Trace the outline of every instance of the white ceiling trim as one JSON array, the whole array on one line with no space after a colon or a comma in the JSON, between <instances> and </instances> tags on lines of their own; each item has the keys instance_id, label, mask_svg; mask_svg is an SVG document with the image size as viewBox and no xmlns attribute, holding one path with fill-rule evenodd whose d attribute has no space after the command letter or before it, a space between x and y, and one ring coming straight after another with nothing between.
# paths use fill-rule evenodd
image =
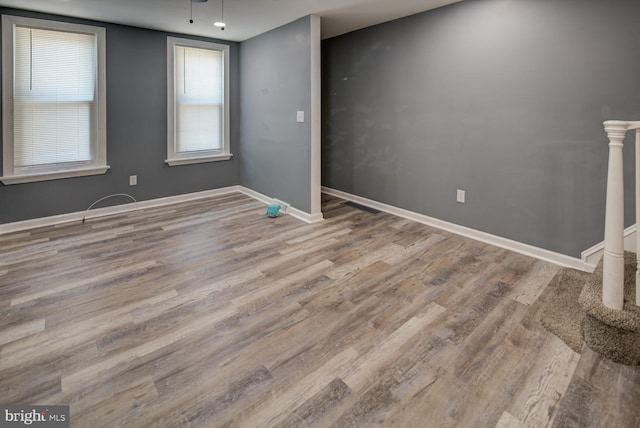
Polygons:
<instances>
[{"instance_id":1,"label":"white ceiling trim","mask_svg":"<svg viewBox=\"0 0 640 428\"><path fill-rule=\"evenodd\" d=\"M193 24L189 24L190 12L190 0L0 0L1 6L134 26L176 33L196 35L234 41L243 41L304 16L315 14L322 17L322 37L328 38L369 26L415 14L463 0L224 0L224 16L227 26L225 30L214 27L213 23L220 18L221 0L209 0L205 3L193 3Z\"/></svg>"}]
</instances>

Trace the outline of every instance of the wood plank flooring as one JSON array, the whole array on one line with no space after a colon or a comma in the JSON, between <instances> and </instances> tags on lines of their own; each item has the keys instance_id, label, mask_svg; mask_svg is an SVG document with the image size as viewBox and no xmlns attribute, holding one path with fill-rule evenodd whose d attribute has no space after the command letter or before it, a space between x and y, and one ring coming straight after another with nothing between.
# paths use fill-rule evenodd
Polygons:
<instances>
[{"instance_id":1,"label":"wood plank flooring","mask_svg":"<svg viewBox=\"0 0 640 428\"><path fill-rule=\"evenodd\" d=\"M0 404L70 404L72 427L305 427L640 427L640 369L610 363L588 349L578 355L539 325L538 316L557 266L383 213L368 213L323 195L324 222L310 226L290 217L265 218L265 206L239 193L208 199L0 236Z\"/></svg>"}]
</instances>

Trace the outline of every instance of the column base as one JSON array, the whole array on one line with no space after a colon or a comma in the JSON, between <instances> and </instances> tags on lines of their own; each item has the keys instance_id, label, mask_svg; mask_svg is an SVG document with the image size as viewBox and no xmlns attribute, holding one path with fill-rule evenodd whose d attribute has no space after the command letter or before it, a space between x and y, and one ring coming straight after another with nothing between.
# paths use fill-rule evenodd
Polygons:
<instances>
[{"instance_id":1,"label":"column base","mask_svg":"<svg viewBox=\"0 0 640 428\"><path fill-rule=\"evenodd\" d=\"M626 252L624 267L624 305L622 310L616 310L605 306L602 302L602 279L603 275L602 260L592 276L587 281L578 300L586 314L582 330L584 341L591 349L615 362L628 365L640 365L640 307L635 304L635 278L636 262L634 253Z\"/></svg>"}]
</instances>

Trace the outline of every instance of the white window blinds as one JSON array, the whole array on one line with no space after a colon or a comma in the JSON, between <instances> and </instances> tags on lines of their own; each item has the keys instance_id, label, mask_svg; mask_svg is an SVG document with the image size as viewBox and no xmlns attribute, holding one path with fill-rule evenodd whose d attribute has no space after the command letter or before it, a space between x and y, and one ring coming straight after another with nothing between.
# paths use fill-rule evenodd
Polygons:
<instances>
[{"instance_id":1,"label":"white window blinds","mask_svg":"<svg viewBox=\"0 0 640 428\"><path fill-rule=\"evenodd\" d=\"M217 50L206 49L174 45L174 77L175 145L174 149L176 154L187 155L191 153L206 151L212 152L224 150L224 52Z\"/></svg>"},{"instance_id":2,"label":"white window blinds","mask_svg":"<svg viewBox=\"0 0 640 428\"><path fill-rule=\"evenodd\" d=\"M14 36L14 166L18 168L79 162L89 162L94 159L96 142L94 128L96 109L95 103L97 67L97 50L96 35L16 26Z\"/></svg>"}]
</instances>

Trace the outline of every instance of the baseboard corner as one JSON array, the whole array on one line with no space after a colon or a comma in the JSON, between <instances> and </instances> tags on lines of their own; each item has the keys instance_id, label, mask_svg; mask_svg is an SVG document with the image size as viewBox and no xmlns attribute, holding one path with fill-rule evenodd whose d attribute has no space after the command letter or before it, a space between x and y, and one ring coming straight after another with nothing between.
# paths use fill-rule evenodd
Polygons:
<instances>
[{"instance_id":1,"label":"baseboard corner","mask_svg":"<svg viewBox=\"0 0 640 428\"><path fill-rule=\"evenodd\" d=\"M289 209L287 214L297 219L310 224L317 223L323 221L322 213L317 213L311 214L291 206ZM242 193L255 199L263 203L268 204L272 203L273 198L272 198L254 190L243 186L239 186L238 190Z\"/></svg>"},{"instance_id":2,"label":"baseboard corner","mask_svg":"<svg viewBox=\"0 0 640 428\"><path fill-rule=\"evenodd\" d=\"M604 253L604 241L602 241L585 250L581 254L581 259L590 272L594 271ZM636 233L636 225L634 224L624 229L623 233L624 239L624 247L625 251L637 252L636 241L637 238Z\"/></svg>"}]
</instances>

